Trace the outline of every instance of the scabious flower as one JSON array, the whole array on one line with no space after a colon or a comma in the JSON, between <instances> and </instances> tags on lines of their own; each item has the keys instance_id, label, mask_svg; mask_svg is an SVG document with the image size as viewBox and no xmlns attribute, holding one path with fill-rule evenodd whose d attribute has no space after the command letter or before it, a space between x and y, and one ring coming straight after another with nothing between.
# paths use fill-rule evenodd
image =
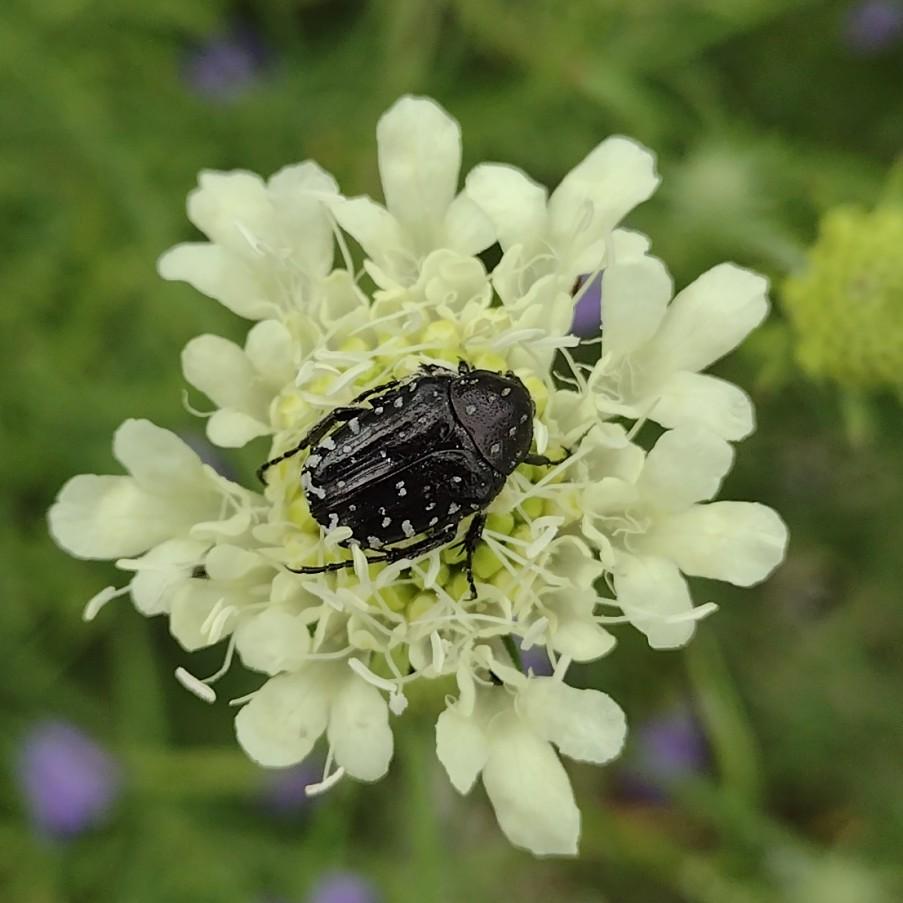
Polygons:
<instances>
[{"instance_id":1,"label":"scabious flower","mask_svg":"<svg viewBox=\"0 0 903 903\"><path fill-rule=\"evenodd\" d=\"M843 33L844 41L853 52L864 56L872 56L882 52L900 41L903 36L903 4L897 0L861 0L852 5L847 11Z\"/></svg>"},{"instance_id":2,"label":"scabious flower","mask_svg":"<svg viewBox=\"0 0 903 903\"><path fill-rule=\"evenodd\" d=\"M899 393L903 388L903 266L899 252L903 238L903 207L889 205L870 212L851 207L840 207L828 212L821 222L818 239L810 250L806 267L785 282L782 301L795 330L799 364L812 376L830 379L844 387L856 390L892 389Z\"/></svg>"},{"instance_id":3,"label":"scabious flower","mask_svg":"<svg viewBox=\"0 0 903 903\"><path fill-rule=\"evenodd\" d=\"M77 727L67 722L48 720L34 724L21 741L18 752L17 768L20 785L32 823L40 833L57 838L72 837L100 824L105 820L118 797L121 785L120 769L114 757Z\"/></svg>"},{"instance_id":4,"label":"scabious flower","mask_svg":"<svg viewBox=\"0 0 903 903\"><path fill-rule=\"evenodd\" d=\"M254 81L266 64L269 56L269 51L260 36L249 24L235 23L229 28L211 36L192 51L185 62L184 75L188 86L197 94L210 100L224 102L233 100Z\"/></svg>"},{"instance_id":5,"label":"scabious flower","mask_svg":"<svg viewBox=\"0 0 903 903\"><path fill-rule=\"evenodd\" d=\"M379 897L371 884L353 872L335 872L326 875L319 880L312 889L308 898L308 903L378 903Z\"/></svg>"},{"instance_id":6,"label":"scabious flower","mask_svg":"<svg viewBox=\"0 0 903 903\"><path fill-rule=\"evenodd\" d=\"M636 727L621 770L622 783L627 791L642 798L657 801L667 796L674 785L704 770L708 760L706 739L694 714L685 704L650 718Z\"/></svg>"},{"instance_id":7,"label":"scabious flower","mask_svg":"<svg viewBox=\"0 0 903 903\"><path fill-rule=\"evenodd\" d=\"M581 819L559 754L597 764L617 756L625 737L625 715L605 693L567 686L568 666L605 656L616 644L610 626L630 621L658 648L681 646L712 605L693 606L682 572L750 585L766 577L783 557L787 531L774 511L751 503L708 503L732 461L731 441L752 430L752 405L740 389L699 372L735 346L766 314L765 281L735 266L718 267L672 299L672 281L643 236L618 228L620 220L659 184L650 152L624 137L606 139L550 194L518 169L492 164L476 166L459 190L461 142L458 124L431 100L405 96L382 117L377 132L385 207L368 197L345 198L332 178L312 161L288 167L266 181L247 172L204 173L188 202L188 215L210 240L175 246L158 263L164 278L185 280L253 323L243 347L211 335L194 339L182 354L186 379L216 406L207 423L210 441L231 448L268 436L271 458L292 450L324 415L368 390L409 377L425 365L514 371L534 399L534 451L559 463L518 467L487 509L488 520L473 562L477 594L472 599L460 551L449 546L390 563L370 563L345 526L313 520L297 456L273 465L260 492L247 489L216 474L170 433L143 420L127 421L117 432L113 449L130 476L75 476L50 511L50 528L59 545L82 558L114 558L131 581L101 591L87 606L89 617L115 596L129 591L142 613L166 615L173 634L187 651L225 641L224 668L201 681L180 667L177 678L211 703L215 681L236 656L264 679L235 718L238 742L257 763L278 769L303 761L323 736L327 749L322 780L308 791L323 792L344 776L372 782L386 774L393 752L392 721L403 714L414 682L434 686L446 705L437 722L437 753L455 787L465 794L480 777L509 840L540 855L576 853ZM580 275L591 285L604 270L605 310L600 359L593 367L574 362L573 289ZM645 417L669 428L649 452L635 440ZM299 574L288 570L343 560L354 566L331 573ZM550 672L523 666L518 648L545 654ZM477 254L497 242L503 255L490 273ZM356 271L345 234L364 251L363 270Z\"/></svg>"}]
</instances>

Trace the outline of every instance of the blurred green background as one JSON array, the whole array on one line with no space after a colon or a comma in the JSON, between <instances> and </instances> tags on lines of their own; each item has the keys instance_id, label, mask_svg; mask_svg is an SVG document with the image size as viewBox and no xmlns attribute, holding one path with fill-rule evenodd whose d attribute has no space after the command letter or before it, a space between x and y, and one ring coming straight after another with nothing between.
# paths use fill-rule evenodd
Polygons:
<instances>
[{"instance_id":1,"label":"blurred green background","mask_svg":"<svg viewBox=\"0 0 903 903\"><path fill-rule=\"evenodd\" d=\"M252 0L5 0L0 11L0 342L3 449L0 524L0 658L3 662L0 807L0 899L31 903L107 900L355 903L366 898L319 884L331 872L354 873L385 903L517 900L634 903L887 903L903 899L903 615L899 545L903 529L903 441L899 389L810 378L797 364L799 339L782 303L786 276L803 269L821 217L835 207L897 203L892 167L903 146L903 4L817 0ZM110 434L126 416L145 416L202 444L200 424L182 409L178 354L189 337L208 331L239 338L247 325L186 287L161 283L153 265L165 247L192 236L183 201L200 168L246 168L265 174L311 156L334 173L346 193L378 192L374 132L377 115L406 90L436 96L464 126L466 168L485 159L511 161L551 186L608 133L627 133L657 150L665 185L633 218L682 283L725 258L772 276L776 309L768 324L719 370L751 390L758 407L759 431L744 443L721 497L761 500L780 510L792 529L788 561L765 586L743 591L698 580L695 596L722 605L684 652L655 653L627 629L610 658L574 671L576 682L610 691L626 711L633 730L621 762L606 769L571 767L585 821L578 860L537 861L505 844L481 790L457 799L434 760L426 714L405 717L396 730L398 753L389 778L373 788L346 782L313 806L297 793L305 774L265 775L246 762L233 741L230 709L200 704L171 679L177 663L203 674L217 668L219 652L186 657L160 620L145 621L121 601L84 625L81 605L115 576L111 566L69 560L46 535L45 512L62 483L74 473L114 471ZM86 733L118 764L119 788L90 824L55 831L27 808L27 774L49 719ZM903 329L903 246L878 263L899 275L886 326ZM260 445L220 461L244 478L265 451ZM221 698L252 684L236 676ZM824 317L846 301L838 288ZM68 768L64 741L53 768ZM857 342L855 316L843 339Z\"/></svg>"}]
</instances>

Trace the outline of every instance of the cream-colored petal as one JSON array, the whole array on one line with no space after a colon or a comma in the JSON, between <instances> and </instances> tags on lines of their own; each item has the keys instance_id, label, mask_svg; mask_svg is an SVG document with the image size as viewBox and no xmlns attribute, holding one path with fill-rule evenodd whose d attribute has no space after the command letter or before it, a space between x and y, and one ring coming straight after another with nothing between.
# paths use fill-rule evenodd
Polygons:
<instances>
[{"instance_id":1,"label":"cream-colored petal","mask_svg":"<svg viewBox=\"0 0 903 903\"><path fill-rule=\"evenodd\" d=\"M409 240L404 235L397 219L384 208L367 197L339 198L328 203L340 226L358 242L368 256L380 263L387 257L391 259L400 254L412 253Z\"/></svg>"},{"instance_id":2,"label":"cream-colored petal","mask_svg":"<svg viewBox=\"0 0 903 903\"><path fill-rule=\"evenodd\" d=\"M562 753L576 760L602 764L616 757L622 749L626 735L626 721L623 711L608 695L596 690L574 688L553 677L532 678L518 696L518 710L540 736L556 745Z\"/></svg>"},{"instance_id":3,"label":"cream-colored petal","mask_svg":"<svg viewBox=\"0 0 903 903\"><path fill-rule=\"evenodd\" d=\"M144 615L151 616L167 612L172 594L186 580L192 579L192 569L202 561L209 543L182 538L165 541L134 562L136 573L130 584L130 592L136 608Z\"/></svg>"},{"instance_id":4,"label":"cream-colored petal","mask_svg":"<svg viewBox=\"0 0 903 903\"><path fill-rule=\"evenodd\" d=\"M285 239L290 245L295 260L304 272L318 276L326 276L332 268L334 253L334 236L331 219L323 200L338 195L338 186L333 177L312 160L285 167L272 176L268 183L270 197Z\"/></svg>"},{"instance_id":5,"label":"cream-colored petal","mask_svg":"<svg viewBox=\"0 0 903 903\"><path fill-rule=\"evenodd\" d=\"M698 371L704 369L737 346L749 332L761 323L768 311L768 283L764 276L728 263L714 267L678 294L670 306L649 355L662 357L673 370Z\"/></svg>"},{"instance_id":6,"label":"cream-colored petal","mask_svg":"<svg viewBox=\"0 0 903 903\"><path fill-rule=\"evenodd\" d=\"M428 98L405 96L398 100L381 118L377 126L378 162L386 205L392 215L408 229L441 223L456 193L461 160L461 133L459 124L436 102Z\"/></svg>"},{"instance_id":7,"label":"cream-colored petal","mask_svg":"<svg viewBox=\"0 0 903 903\"><path fill-rule=\"evenodd\" d=\"M189 219L215 243L241 256L250 257L254 252L254 243L259 242L271 247L277 243L274 210L264 182L257 174L243 171L226 172L207 170L200 174L199 187L190 193L187 206Z\"/></svg>"},{"instance_id":8,"label":"cream-colored petal","mask_svg":"<svg viewBox=\"0 0 903 903\"><path fill-rule=\"evenodd\" d=\"M652 337L660 325L673 291L673 282L664 264L655 257L642 257L633 261L611 264L604 272L602 290L603 297L602 310L602 353L623 356L629 354Z\"/></svg>"},{"instance_id":9,"label":"cream-colored petal","mask_svg":"<svg viewBox=\"0 0 903 903\"><path fill-rule=\"evenodd\" d=\"M478 254L493 244L496 240L495 228L485 212L463 191L452 202L446 211L445 220L446 246L463 254L472 255Z\"/></svg>"},{"instance_id":10,"label":"cream-colored petal","mask_svg":"<svg viewBox=\"0 0 903 903\"><path fill-rule=\"evenodd\" d=\"M485 213L491 221L503 250L507 250L517 243L529 242L542 236L545 230L547 190L517 168L508 165L487 163L476 167L467 175L465 192Z\"/></svg>"},{"instance_id":11,"label":"cream-colored petal","mask_svg":"<svg viewBox=\"0 0 903 903\"><path fill-rule=\"evenodd\" d=\"M197 454L180 438L174 433L143 419L130 419L123 422L114 434L113 455L129 472L141 488L156 494L188 494L195 497L201 495L212 499L217 493L205 475L204 467Z\"/></svg>"},{"instance_id":12,"label":"cream-colored petal","mask_svg":"<svg viewBox=\"0 0 903 903\"><path fill-rule=\"evenodd\" d=\"M330 711L327 735L334 752L336 761L349 775L363 781L374 781L384 776L388 769L393 753L393 737L388 721L388 707L385 700L376 688L354 676L347 679L333 700Z\"/></svg>"},{"instance_id":13,"label":"cream-colored petal","mask_svg":"<svg viewBox=\"0 0 903 903\"><path fill-rule=\"evenodd\" d=\"M205 334L194 338L183 349L181 357L183 373L187 381L206 395L220 408L231 408L259 418L264 415L271 396L260 383L257 373L243 350L231 341L216 335Z\"/></svg>"},{"instance_id":14,"label":"cream-colored petal","mask_svg":"<svg viewBox=\"0 0 903 903\"><path fill-rule=\"evenodd\" d=\"M169 601L169 627L172 635L186 651L190 652L213 645L229 635L235 624L235 615L224 616L216 631L212 633L214 610L218 606L221 611L224 592L222 587L204 579L181 581L172 591Z\"/></svg>"},{"instance_id":15,"label":"cream-colored petal","mask_svg":"<svg viewBox=\"0 0 903 903\"><path fill-rule=\"evenodd\" d=\"M283 671L293 671L302 667L310 647L310 634L304 618L287 610L272 606L261 612L249 615L240 622L235 630L236 648L244 665L250 669L273 675Z\"/></svg>"},{"instance_id":16,"label":"cream-colored petal","mask_svg":"<svg viewBox=\"0 0 903 903\"><path fill-rule=\"evenodd\" d=\"M628 212L652 195L660 181L655 170L655 157L650 151L628 138L614 136L604 141L567 175L552 195L549 202L549 212L553 233L562 238L571 234L587 217L587 203L592 205L586 230L601 235L613 229Z\"/></svg>"},{"instance_id":17,"label":"cream-colored petal","mask_svg":"<svg viewBox=\"0 0 903 903\"><path fill-rule=\"evenodd\" d=\"M327 700L327 688L322 680L317 680L310 670L271 678L241 710L235 720L236 732L239 743L252 760L266 767L283 767L297 763L306 757L326 727L328 707Z\"/></svg>"},{"instance_id":18,"label":"cream-colored petal","mask_svg":"<svg viewBox=\"0 0 903 903\"><path fill-rule=\"evenodd\" d=\"M648 253L651 247L651 242L648 236L638 231L626 229L615 229L612 233L609 240L609 265L617 263L626 263L635 259L641 258Z\"/></svg>"},{"instance_id":19,"label":"cream-colored petal","mask_svg":"<svg viewBox=\"0 0 903 903\"><path fill-rule=\"evenodd\" d=\"M549 743L541 739L512 713L503 713L492 724L489 756L483 771L483 782L501 828L510 842L539 856L552 855L576 855L580 831L580 815L567 774Z\"/></svg>"},{"instance_id":20,"label":"cream-colored petal","mask_svg":"<svg viewBox=\"0 0 903 903\"><path fill-rule=\"evenodd\" d=\"M674 512L685 510L695 503L712 498L717 492L721 482L733 463L734 455L732 447L723 439L703 428L684 427L663 433L646 457L645 465L637 483L637 488L646 505L652 510Z\"/></svg>"},{"instance_id":21,"label":"cream-colored petal","mask_svg":"<svg viewBox=\"0 0 903 903\"><path fill-rule=\"evenodd\" d=\"M216 411L207 421L206 430L208 438L213 444L223 448L238 448L242 447L255 438L273 433L272 427L265 423L240 411L227 409Z\"/></svg>"},{"instance_id":22,"label":"cream-colored petal","mask_svg":"<svg viewBox=\"0 0 903 903\"><path fill-rule=\"evenodd\" d=\"M680 371L670 376L658 390L655 399L649 399L650 418L668 428L703 427L722 438L731 441L743 439L753 431L755 425L753 404L748 395L736 385L710 375L684 371Z\"/></svg>"},{"instance_id":23,"label":"cream-colored petal","mask_svg":"<svg viewBox=\"0 0 903 903\"><path fill-rule=\"evenodd\" d=\"M245 354L254 369L272 389L281 389L284 385L293 380L296 374L295 357L296 345L291 334L283 323L276 320L265 320L252 327L248 334L245 346Z\"/></svg>"},{"instance_id":24,"label":"cream-colored petal","mask_svg":"<svg viewBox=\"0 0 903 903\"><path fill-rule=\"evenodd\" d=\"M651 553L671 558L683 572L689 575L724 580L739 586L750 586L765 579L784 558L788 539L787 527L775 511L761 504L723 501L694 507L687 511L672 515L660 521L643 541L643 547Z\"/></svg>"},{"instance_id":25,"label":"cream-colored petal","mask_svg":"<svg viewBox=\"0 0 903 903\"><path fill-rule=\"evenodd\" d=\"M614 648L616 641L614 636L593 620L598 598L597 593L590 587L582 589L567 586L543 595L543 603L553 621L553 626L550 632L552 647L559 653L581 662L593 661L607 654Z\"/></svg>"},{"instance_id":26,"label":"cream-colored petal","mask_svg":"<svg viewBox=\"0 0 903 903\"><path fill-rule=\"evenodd\" d=\"M477 719L460 714L455 707L450 707L440 714L436 724L437 757L444 767L452 784L459 793L468 794L487 760L489 753L488 739Z\"/></svg>"},{"instance_id":27,"label":"cream-colored petal","mask_svg":"<svg viewBox=\"0 0 903 903\"><path fill-rule=\"evenodd\" d=\"M65 484L48 514L49 530L55 542L74 557L92 559L112 559L130 557L143 553L159 543L189 529L193 522L194 509L171 505L166 499L150 495L139 487L132 478L122 476L78 475Z\"/></svg>"},{"instance_id":28,"label":"cream-colored petal","mask_svg":"<svg viewBox=\"0 0 903 903\"><path fill-rule=\"evenodd\" d=\"M259 280L247 262L225 249L211 243L183 243L170 249L161 256L157 265L159 275L165 280L186 282L203 294L213 298L238 315L248 319L263 319L274 314L279 307L269 300Z\"/></svg>"},{"instance_id":29,"label":"cream-colored petal","mask_svg":"<svg viewBox=\"0 0 903 903\"><path fill-rule=\"evenodd\" d=\"M632 624L646 636L650 646L657 649L677 648L689 642L695 631L695 621L688 617L694 607L686 583L674 563L662 558L621 555L614 573L617 601Z\"/></svg>"}]
</instances>

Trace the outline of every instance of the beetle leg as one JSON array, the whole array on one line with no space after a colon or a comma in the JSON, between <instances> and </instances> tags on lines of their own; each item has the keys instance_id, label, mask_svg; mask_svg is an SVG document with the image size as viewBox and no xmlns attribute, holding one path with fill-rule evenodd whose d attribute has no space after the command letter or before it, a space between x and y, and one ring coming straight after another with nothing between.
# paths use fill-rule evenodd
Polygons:
<instances>
[{"instance_id":1,"label":"beetle leg","mask_svg":"<svg viewBox=\"0 0 903 903\"><path fill-rule=\"evenodd\" d=\"M393 387L397 385L398 380L393 380L393 381L382 384L364 391L350 401L348 405L353 405L358 404L374 395Z\"/></svg>"},{"instance_id":2,"label":"beetle leg","mask_svg":"<svg viewBox=\"0 0 903 903\"><path fill-rule=\"evenodd\" d=\"M473 601L478 597L473 575L473 556L476 548L482 537L482 532L486 522L486 516L483 512L473 517L463 541L466 556L465 571L471 594L468 601Z\"/></svg>"},{"instance_id":3,"label":"beetle leg","mask_svg":"<svg viewBox=\"0 0 903 903\"><path fill-rule=\"evenodd\" d=\"M346 421L356 416L366 409L357 407L345 406L334 409L317 423L300 441L296 447L268 461L259 467L257 471L257 478L266 486L264 475L269 468L299 453L309 447L318 443L333 426L340 422Z\"/></svg>"},{"instance_id":4,"label":"beetle leg","mask_svg":"<svg viewBox=\"0 0 903 903\"><path fill-rule=\"evenodd\" d=\"M388 548L379 558L369 559L377 561L383 560L390 563L406 558L414 556L418 557L442 546L447 544L457 531L458 521L448 525L434 535L426 536L422 539L405 547Z\"/></svg>"},{"instance_id":5,"label":"beetle leg","mask_svg":"<svg viewBox=\"0 0 903 903\"><path fill-rule=\"evenodd\" d=\"M551 466L563 463L571 456L572 452L570 449L564 449L564 456L558 459L551 459L544 455L529 454L524 458L522 463L539 466Z\"/></svg>"},{"instance_id":6,"label":"beetle leg","mask_svg":"<svg viewBox=\"0 0 903 903\"><path fill-rule=\"evenodd\" d=\"M435 535L427 536L420 540L405 547L389 548L372 556L367 558L368 563L377 563L381 562L392 563L408 557L418 557L444 545L453 537L457 527L457 522L449 525ZM298 568L285 567L293 573L306 574L316 574L336 571L354 567L353 558L342 561L329 563L319 566L305 566Z\"/></svg>"}]
</instances>

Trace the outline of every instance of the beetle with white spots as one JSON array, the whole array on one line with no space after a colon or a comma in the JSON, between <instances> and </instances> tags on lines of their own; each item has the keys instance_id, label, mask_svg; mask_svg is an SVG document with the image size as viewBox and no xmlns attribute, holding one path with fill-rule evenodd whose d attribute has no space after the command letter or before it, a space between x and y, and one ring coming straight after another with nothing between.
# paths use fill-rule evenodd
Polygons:
<instances>
[{"instance_id":1,"label":"beetle with white spots","mask_svg":"<svg viewBox=\"0 0 903 903\"><path fill-rule=\"evenodd\" d=\"M544 456L530 453L535 405L525 386L515 374L473 369L462 360L457 371L435 365L424 365L413 376L367 390L348 404L331 410L294 448L264 464L258 472L262 480L270 466L308 449L310 454L301 466L300 484L314 519L330 531L345 526L352 534L338 544L371 552L367 560L390 562L419 557L454 541L465 518L471 518L461 543L472 597L476 595L471 562L485 523L485 511L504 486L509 474L521 463L544 465L557 463ZM320 573L354 567L350 558L317 566L290 568L299 573Z\"/></svg>"}]
</instances>

